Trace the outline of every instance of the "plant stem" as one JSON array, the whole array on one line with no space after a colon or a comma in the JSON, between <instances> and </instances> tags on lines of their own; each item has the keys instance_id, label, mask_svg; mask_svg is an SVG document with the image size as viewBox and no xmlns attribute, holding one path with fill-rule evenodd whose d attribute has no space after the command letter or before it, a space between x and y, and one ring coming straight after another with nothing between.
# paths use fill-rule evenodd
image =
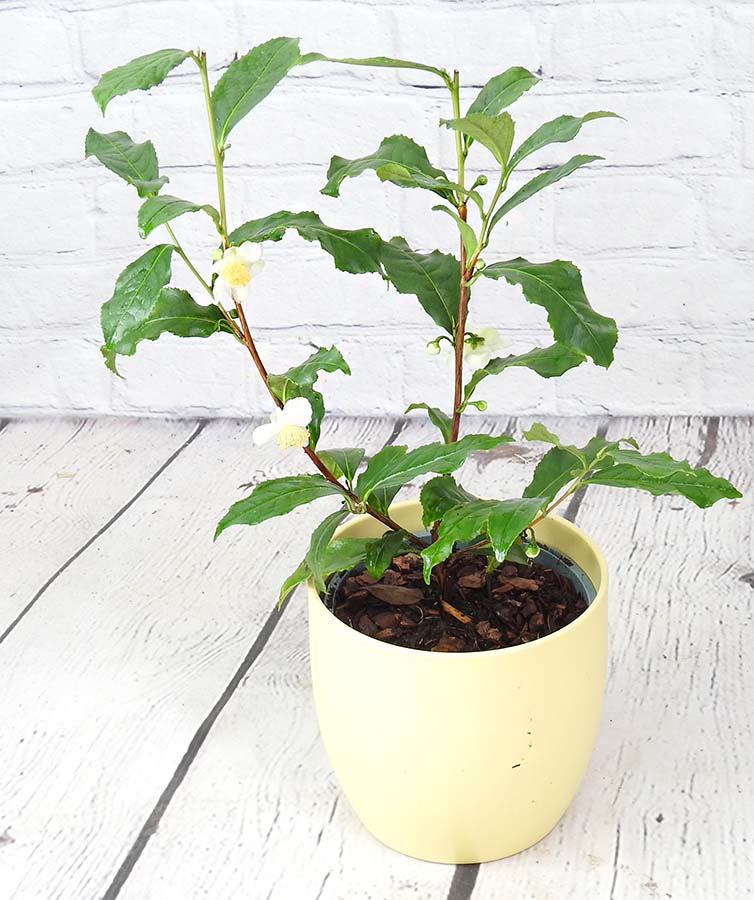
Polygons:
<instances>
[{"instance_id":1,"label":"plant stem","mask_svg":"<svg viewBox=\"0 0 754 900\"><path fill-rule=\"evenodd\" d=\"M226 202L224 185L223 162L224 153L218 142L211 99L211 94L208 77L206 55L206 51L202 51L195 57L200 71L202 82L214 157L218 195L220 218L220 229L224 246L228 247Z\"/></svg>"}]
</instances>

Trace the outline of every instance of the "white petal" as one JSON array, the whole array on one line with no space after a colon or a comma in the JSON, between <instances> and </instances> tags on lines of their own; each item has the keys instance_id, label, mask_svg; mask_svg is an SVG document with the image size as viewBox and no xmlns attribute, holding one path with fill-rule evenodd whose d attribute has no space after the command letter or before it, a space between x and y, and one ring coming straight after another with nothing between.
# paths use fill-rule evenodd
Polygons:
<instances>
[{"instance_id":1,"label":"white petal","mask_svg":"<svg viewBox=\"0 0 754 900\"><path fill-rule=\"evenodd\" d=\"M249 297L249 286L247 285L234 286L232 289L232 294L234 302L241 304Z\"/></svg>"},{"instance_id":2,"label":"white petal","mask_svg":"<svg viewBox=\"0 0 754 900\"><path fill-rule=\"evenodd\" d=\"M271 423L276 424L279 430L285 422L281 409L275 408L270 415L270 419Z\"/></svg>"},{"instance_id":3,"label":"white petal","mask_svg":"<svg viewBox=\"0 0 754 900\"><path fill-rule=\"evenodd\" d=\"M248 268L251 276L254 277L258 274L263 270L265 265L265 260L260 259L249 263Z\"/></svg>"},{"instance_id":4,"label":"white petal","mask_svg":"<svg viewBox=\"0 0 754 900\"><path fill-rule=\"evenodd\" d=\"M211 270L213 274L221 274L224 268L224 264L222 259L215 262L212 266Z\"/></svg>"},{"instance_id":5,"label":"white petal","mask_svg":"<svg viewBox=\"0 0 754 900\"><path fill-rule=\"evenodd\" d=\"M286 402L281 412L281 421L302 427L306 427L310 424L312 417L312 409L310 401L304 397L297 397Z\"/></svg>"},{"instance_id":6,"label":"white petal","mask_svg":"<svg viewBox=\"0 0 754 900\"><path fill-rule=\"evenodd\" d=\"M277 425L271 422L257 426L254 430L252 435L254 444L259 446L275 438L280 429Z\"/></svg>"},{"instance_id":7,"label":"white petal","mask_svg":"<svg viewBox=\"0 0 754 900\"><path fill-rule=\"evenodd\" d=\"M228 284L222 277L218 277L215 281L213 289L213 294L215 301L227 306L232 299L231 290Z\"/></svg>"},{"instance_id":8,"label":"white petal","mask_svg":"<svg viewBox=\"0 0 754 900\"><path fill-rule=\"evenodd\" d=\"M262 259L262 244L246 241L237 248L238 256L245 264L249 265Z\"/></svg>"}]
</instances>

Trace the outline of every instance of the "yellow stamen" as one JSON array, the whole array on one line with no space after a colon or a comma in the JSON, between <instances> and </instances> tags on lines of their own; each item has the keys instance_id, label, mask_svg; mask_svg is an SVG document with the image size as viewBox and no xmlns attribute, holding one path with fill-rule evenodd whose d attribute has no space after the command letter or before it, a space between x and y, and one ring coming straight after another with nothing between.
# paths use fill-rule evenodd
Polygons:
<instances>
[{"instance_id":1,"label":"yellow stamen","mask_svg":"<svg viewBox=\"0 0 754 900\"><path fill-rule=\"evenodd\" d=\"M297 425L289 424L282 427L277 436L277 441L281 449L288 449L294 447L306 447L309 443L310 437L308 429Z\"/></svg>"},{"instance_id":2,"label":"yellow stamen","mask_svg":"<svg viewBox=\"0 0 754 900\"><path fill-rule=\"evenodd\" d=\"M240 260L232 260L223 266L222 273L222 278L232 287L238 287L246 285L250 280L251 277L248 269Z\"/></svg>"}]
</instances>

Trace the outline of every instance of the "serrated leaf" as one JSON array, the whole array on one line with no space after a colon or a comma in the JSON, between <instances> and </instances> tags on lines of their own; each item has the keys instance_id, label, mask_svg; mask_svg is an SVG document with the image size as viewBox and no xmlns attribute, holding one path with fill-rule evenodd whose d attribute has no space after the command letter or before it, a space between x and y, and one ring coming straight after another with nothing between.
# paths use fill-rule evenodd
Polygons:
<instances>
[{"instance_id":1,"label":"serrated leaf","mask_svg":"<svg viewBox=\"0 0 754 900\"><path fill-rule=\"evenodd\" d=\"M100 133L90 128L86 136L85 147L85 157L94 156L107 168L135 187L140 197L146 197L157 193L168 180L167 176L160 176L155 148L151 142L136 143L124 132Z\"/></svg>"},{"instance_id":2,"label":"serrated leaf","mask_svg":"<svg viewBox=\"0 0 754 900\"><path fill-rule=\"evenodd\" d=\"M404 531L388 531L381 537L372 542L367 551L365 559L366 569L372 577L377 580L382 576L396 555L411 549L409 535Z\"/></svg>"},{"instance_id":3,"label":"serrated leaf","mask_svg":"<svg viewBox=\"0 0 754 900\"><path fill-rule=\"evenodd\" d=\"M382 273L381 259L383 242L379 235L370 228L351 230L336 229L324 224L316 213L309 211L297 213L281 211L268 216L247 222L232 232L229 237L231 245L239 245L245 241L280 241L288 229L294 229L305 240L318 242L322 248L333 257L336 268L353 274L370 273Z\"/></svg>"},{"instance_id":4,"label":"serrated leaf","mask_svg":"<svg viewBox=\"0 0 754 900\"><path fill-rule=\"evenodd\" d=\"M495 116L518 99L522 94L539 82L539 78L523 67L511 67L502 73L491 78L483 87L469 108L466 116L478 113L488 116Z\"/></svg>"},{"instance_id":5,"label":"serrated leaf","mask_svg":"<svg viewBox=\"0 0 754 900\"><path fill-rule=\"evenodd\" d=\"M102 351L106 364L116 374L115 358L118 353L133 354L135 345L134 334L149 320L171 275L171 258L173 245L163 244L153 247L123 270L118 277L112 297L102 305L101 322L104 340Z\"/></svg>"},{"instance_id":6,"label":"serrated leaf","mask_svg":"<svg viewBox=\"0 0 754 900\"><path fill-rule=\"evenodd\" d=\"M161 83L170 71L179 65L190 56L190 52L177 49L164 49L135 58L126 64L115 68L104 73L92 91L93 96L103 114L110 101L115 97L136 90L146 90Z\"/></svg>"},{"instance_id":7,"label":"serrated leaf","mask_svg":"<svg viewBox=\"0 0 754 900\"><path fill-rule=\"evenodd\" d=\"M215 86L211 95L218 145L223 146L229 133L258 103L262 101L300 60L299 38L278 37L256 46L243 56L232 62Z\"/></svg>"},{"instance_id":8,"label":"serrated leaf","mask_svg":"<svg viewBox=\"0 0 754 900\"><path fill-rule=\"evenodd\" d=\"M397 134L385 138L375 152L359 158L349 159L333 155L327 173L327 182L320 192L328 196L339 197L341 183L347 178L355 177L369 170L374 170L382 180L387 180L404 187L427 187L447 199L452 199L452 192L443 186L448 183L448 176L430 163L425 149L407 136ZM417 181L415 176L423 176L422 181Z\"/></svg>"},{"instance_id":9,"label":"serrated leaf","mask_svg":"<svg viewBox=\"0 0 754 900\"><path fill-rule=\"evenodd\" d=\"M420 499L423 511L423 524L428 528L435 522L440 521L451 508L478 500L479 499L459 485L451 475L442 475L428 481L423 487L420 493Z\"/></svg>"},{"instance_id":10,"label":"serrated leaf","mask_svg":"<svg viewBox=\"0 0 754 900\"><path fill-rule=\"evenodd\" d=\"M470 453L494 448L503 442L512 440L506 435L497 436L478 434L470 434L451 444L432 443L408 452L405 447L390 446L385 448L373 456L366 468L360 475L357 484L357 493L362 500L366 500L375 490L401 486L424 473L447 474L460 467Z\"/></svg>"},{"instance_id":11,"label":"serrated leaf","mask_svg":"<svg viewBox=\"0 0 754 900\"><path fill-rule=\"evenodd\" d=\"M578 268L572 263L560 260L539 264L531 263L521 257L504 262L494 263L482 269L482 274L493 279L504 278L509 284L521 286L526 300L547 310L549 323L556 341L593 359L596 364L607 368L613 360L613 349L617 341L617 328L614 320L596 313L587 300Z\"/></svg>"},{"instance_id":12,"label":"serrated leaf","mask_svg":"<svg viewBox=\"0 0 754 900\"><path fill-rule=\"evenodd\" d=\"M365 450L361 448L339 448L318 451L321 458L336 477L344 476L349 485L353 483L359 466L365 455Z\"/></svg>"},{"instance_id":13,"label":"serrated leaf","mask_svg":"<svg viewBox=\"0 0 754 900\"><path fill-rule=\"evenodd\" d=\"M308 568L317 590L323 593L327 589L324 580L326 576L325 569L325 553L335 531L348 514L348 510L340 509L330 514L317 526L312 534L308 551L305 557L305 563Z\"/></svg>"},{"instance_id":14,"label":"serrated leaf","mask_svg":"<svg viewBox=\"0 0 754 900\"><path fill-rule=\"evenodd\" d=\"M567 142L575 138L584 124L596 119L608 117L622 118L615 113L608 111L594 111L580 117L566 115L560 116L542 125L526 139L522 143L511 156L509 169L513 169L525 158L539 149L553 143Z\"/></svg>"},{"instance_id":15,"label":"serrated leaf","mask_svg":"<svg viewBox=\"0 0 754 900\"><path fill-rule=\"evenodd\" d=\"M523 354L494 358L483 367L474 372L464 388L463 407L468 403L479 383L488 376L499 374L509 367L523 367L528 368L545 378L557 377L569 370L581 364L585 359L584 355L562 344L557 343L544 348L536 348Z\"/></svg>"},{"instance_id":16,"label":"serrated leaf","mask_svg":"<svg viewBox=\"0 0 754 900\"><path fill-rule=\"evenodd\" d=\"M399 293L415 295L423 308L437 325L452 335L458 320L460 297L460 262L453 256L436 250L426 255L412 250L402 237L394 237L388 242L383 242L381 252L382 263L386 274Z\"/></svg>"},{"instance_id":17,"label":"serrated leaf","mask_svg":"<svg viewBox=\"0 0 754 900\"><path fill-rule=\"evenodd\" d=\"M257 485L249 496L233 504L218 524L215 534L215 538L231 525L255 525L274 517L283 515L302 505L325 496L336 495L343 495L341 490L319 474L308 474L280 478L266 481Z\"/></svg>"},{"instance_id":18,"label":"serrated leaf","mask_svg":"<svg viewBox=\"0 0 754 900\"><path fill-rule=\"evenodd\" d=\"M219 212L210 204L197 204L169 195L151 196L143 203L138 212L138 229L140 237L145 238L157 227L189 212L203 211L212 219L217 227L219 220Z\"/></svg>"},{"instance_id":19,"label":"serrated leaf","mask_svg":"<svg viewBox=\"0 0 754 900\"><path fill-rule=\"evenodd\" d=\"M441 204L432 207L432 211L442 211L449 215L455 222L464 245L467 259L471 258L476 250L478 239L476 234L473 229L466 220L462 219L456 210Z\"/></svg>"},{"instance_id":20,"label":"serrated leaf","mask_svg":"<svg viewBox=\"0 0 754 900\"><path fill-rule=\"evenodd\" d=\"M381 67L410 69L426 71L435 74L446 82L448 78L447 73L440 69L426 64L394 58L386 57L354 58L337 58L329 57L319 53L311 52L301 56L298 64L302 65L320 61L349 65L372 67Z\"/></svg>"},{"instance_id":21,"label":"serrated leaf","mask_svg":"<svg viewBox=\"0 0 754 900\"><path fill-rule=\"evenodd\" d=\"M513 209L540 191L566 177L579 168L592 162L603 159L601 156L587 155L576 155L564 164L545 171L536 176L526 183L498 208L491 221L489 227L490 231Z\"/></svg>"},{"instance_id":22,"label":"serrated leaf","mask_svg":"<svg viewBox=\"0 0 754 900\"><path fill-rule=\"evenodd\" d=\"M473 113L462 118L440 121L448 128L459 131L482 144L490 151L501 166L506 168L513 140L515 127L512 119L506 111L495 116L488 116L481 113Z\"/></svg>"},{"instance_id":23,"label":"serrated leaf","mask_svg":"<svg viewBox=\"0 0 754 900\"><path fill-rule=\"evenodd\" d=\"M429 405L425 403L413 403L408 406L404 414L407 414L413 410L422 409L426 411L429 421L439 429L445 442L449 443L452 429L452 418L438 408Z\"/></svg>"}]
</instances>

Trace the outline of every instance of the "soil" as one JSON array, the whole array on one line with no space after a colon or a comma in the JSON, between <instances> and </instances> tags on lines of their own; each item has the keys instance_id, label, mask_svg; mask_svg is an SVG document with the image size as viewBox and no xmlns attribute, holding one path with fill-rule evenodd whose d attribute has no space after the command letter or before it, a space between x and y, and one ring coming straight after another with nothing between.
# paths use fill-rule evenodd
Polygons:
<instances>
[{"instance_id":1,"label":"soil","mask_svg":"<svg viewBox=\"0 0 754 900\"><path fill-rule=\"evenodd\" d=\"M463 652L498 649L524 644L557 631L577 618L587 607L587 603L575 585L566 577L533 561L529 564L506 563L487 574L485 557L477 554L459 554L445 566L444 583L442 587L434 575L429 586L423 582L421 559L418 555L409 553L396 558L377 582L364 569L347 572L335 589L330 605L335 615L355 630L373 638L413 649L437 652Z\"/></svg>"}]
</instances>

